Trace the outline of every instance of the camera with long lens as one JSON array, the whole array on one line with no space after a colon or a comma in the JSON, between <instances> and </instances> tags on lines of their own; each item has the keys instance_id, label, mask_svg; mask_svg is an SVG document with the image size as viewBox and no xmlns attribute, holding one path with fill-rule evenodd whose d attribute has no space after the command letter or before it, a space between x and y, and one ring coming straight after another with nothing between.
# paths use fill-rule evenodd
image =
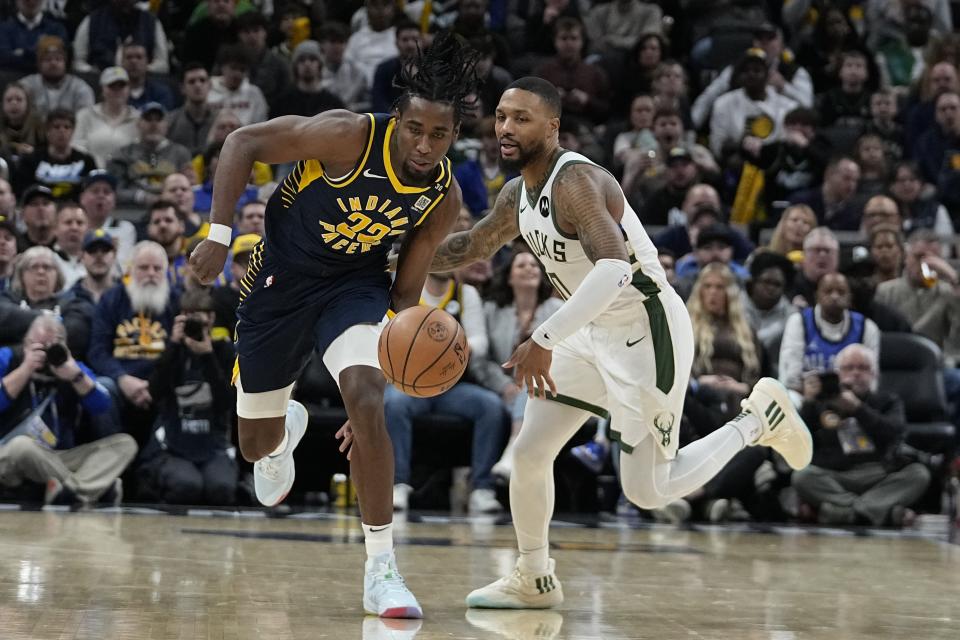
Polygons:
<instances>
[{"instance_id":1,"label":"camera with long lens","mask_svg":"<svg viewBox=\"0 0 960 640\"><path fill-rule=\"evenodd\" d=\"M185 336L199 342L204 339L205 325L202 320L195 318L187 318L184 322L183 332Z\"/></svg>"},{"instance_id":2,"label":"camera with long lens","mask_svg":"<svg viewBox=\"0 0 960 640\"><path fill-rule=\"evenodd\" d=\"M61 343L53 343L43 350L46 355L46 361L40 372L47 376L54 377L53 368L61 366L69 360L70 355L66 346Z\"/></svg>"}]
</instances>

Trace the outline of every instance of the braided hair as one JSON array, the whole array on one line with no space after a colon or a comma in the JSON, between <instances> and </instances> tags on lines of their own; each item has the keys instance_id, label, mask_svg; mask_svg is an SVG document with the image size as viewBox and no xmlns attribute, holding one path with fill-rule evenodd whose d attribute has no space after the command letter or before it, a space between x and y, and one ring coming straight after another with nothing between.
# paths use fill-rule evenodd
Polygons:
<instances>
[{"instance_id":1,"label":"braided hair","mask_svg":"<svg viewBox=\"0 0 960 640\"><path fill-rule=\"evenodd\" d=\"M453 108L455 124L459 123L465 111L469 111L477 102L476 94L479 88L480 81L476 67L480 57L479 53L469 46L465 40L450 31L444 31L437 35L431 47L424 52L418 49L418 53L402 65L396 85L404 90L393 107L401 113L409 104L412 97L419 97L431 102L447 103Z\"/></svg>"}]
</instances>

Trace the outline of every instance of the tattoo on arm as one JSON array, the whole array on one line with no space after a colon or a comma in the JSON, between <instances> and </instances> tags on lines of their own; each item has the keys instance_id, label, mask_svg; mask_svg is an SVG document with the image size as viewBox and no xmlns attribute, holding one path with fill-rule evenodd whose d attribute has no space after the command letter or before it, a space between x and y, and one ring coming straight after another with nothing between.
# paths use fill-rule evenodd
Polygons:
<instances>
[{"instance_id":1,"label":"tattoo on arm","mask_svg":"<svg viewBox=\"0 0 960 640\"><path fill-rule=\"evenodd\" d=\"M515 238L519 233L517 218L517 195L518 191L516 178L505 185L499 194L492 210L470 230L455 233L448 236L438 248L430 268L431 272L445 272L490 257L501 247Z\"/></svg>"},{"instance_id":2,"label":"tattoo on arm","mask_svg":"<svg viewBox=\"0 0 960 640\"><path fill-rule=\"evenodd\" d=\"M557 178L554 184L553 202L559 218L574 227L586 255L593 262L605 258L629 261L622 232L606 204L606 181L612 178L594 167L585 164L571 166L563 170Z\"/></svg>"}]
</instances>

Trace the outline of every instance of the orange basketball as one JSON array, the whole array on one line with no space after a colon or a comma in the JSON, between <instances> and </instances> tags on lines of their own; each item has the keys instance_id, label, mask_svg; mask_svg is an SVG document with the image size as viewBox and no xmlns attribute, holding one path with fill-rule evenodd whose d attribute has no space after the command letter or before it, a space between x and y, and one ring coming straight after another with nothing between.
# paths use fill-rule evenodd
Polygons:
<instances>
[{"instance_id":1,"label":"orange basketball","mask_svg":"<svg viewBox=\"0 0 960 640\"><path fill-rule=\"evenodd\" d=\"M438 395L452 387L463 375L468 361L469 351L464 330L454 317L442 309L421 305L404 310L388 322L381 334L378 347L378 355L381 368L387 380L404 393L416 397L430 397Z\"/></svg>"}]
</instances>

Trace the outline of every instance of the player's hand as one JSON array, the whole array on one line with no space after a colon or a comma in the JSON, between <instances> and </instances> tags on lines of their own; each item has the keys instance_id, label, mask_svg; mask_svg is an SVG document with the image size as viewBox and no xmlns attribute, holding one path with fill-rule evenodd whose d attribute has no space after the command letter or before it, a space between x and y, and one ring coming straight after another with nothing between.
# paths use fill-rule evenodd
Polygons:
<instances>
[{"instance_id":1,"label":"player's hand","mask_svg":"<svg viewBox=\"0 0 960 640\"><path fill-rule=\"evenodd\" d=\"M335 437L338 439L343 439L339 446L339 451L342 453L346 453L347 460L351 460L353 437L352 429L348 419L341 428L336 432Z\"/></svg>"},{"instance_id":2,"label":"player's hand","mask_svg":"<svg viewBox=\"0 0 960 640\"><path fill-rule=\"evenodd\" d=\"M192 252L189 259L190 266L202 284L207 285L212 284L223 270L229 247L208 239L204 239Z\"/></svg>"},{"instance_id":3,"label":"player's hand","mask_svg":"<svg viewBox=\"0 0 960 640\"><path fill-rule=\"evenodd\" d=\"M531 339L528 339L519 345L507 362L502 365L506 369L515 368L514 376L520 386L526 385L528 395L533 398L538 388L544 392L548 388L553 396L557 396L557 388L549 372L552 361L552 351L542 347Z\"/></svg>"}]
</instances>

